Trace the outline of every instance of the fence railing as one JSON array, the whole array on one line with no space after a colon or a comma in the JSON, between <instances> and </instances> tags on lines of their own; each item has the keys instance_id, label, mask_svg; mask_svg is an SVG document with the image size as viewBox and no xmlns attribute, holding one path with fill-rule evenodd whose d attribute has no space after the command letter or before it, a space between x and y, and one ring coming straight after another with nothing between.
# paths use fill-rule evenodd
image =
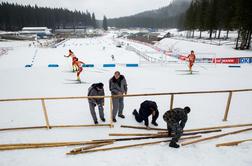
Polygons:
<instances>
[{"instance_id":1,"label":"fence railing","mask_svg":"<svg viewBox=\"0 0 252 166\"><path fill-rule=\"evenodd\" d=\"M82 127L103 126L107 126L114 127L113 122L112 113L113 107L112 102L113 98L124 97L134 97L155 96L170 96L170 109L174 108L173 107L174 100L175 96L179 95L200 94L211 94L224 93L228 93L228 96L225 110L224 114L223 121L227 121L233 94L235 93L242 92L252 92L252 89L238 89L234 90L225 90L205 91L199 91L183 92L179 92L159 93L139 94L118 95L108 96L84 96L64 97L52 97L32 98L26 98L6 99L0 99L0 102L5 102L26 101L34 101L39 100L41 101L45 122L45 126L22 127L14 128L8 128L0 129L0 131L13 130L34 129L41 128L45 128L49 129L54 128L59 128ZM88 99L90 98L95 98L93 99L104 98L109 98L110 100L110 107L109 105L110 113L110 123L108 124L90 125L92 124L84 125L50 125L45 101L48 100L65 100L84 99Z\"/></svg>"}]
</instances>

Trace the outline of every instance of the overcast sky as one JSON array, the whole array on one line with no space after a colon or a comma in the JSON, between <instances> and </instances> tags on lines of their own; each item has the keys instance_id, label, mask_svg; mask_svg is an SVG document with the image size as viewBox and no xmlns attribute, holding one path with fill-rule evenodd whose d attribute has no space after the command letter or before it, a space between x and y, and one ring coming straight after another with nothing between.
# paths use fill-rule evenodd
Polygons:
<instances>
[{"instance_id":1,"label":"overcast sky","mask_svg":"<svg viewBox=\"0 0 252 166\"><path fill-rule=\"evenodd\" d=\"M81 11L85 11L87 10L96 14L96 18L98 19L102 19L104 14L105 15L109 18L119 17L124 16L132 15L143 11L155 9L166 6L173 0L8 0L10 4L11 2L25 5L29 4L33 5L37 4L38 6L49 7L60 7L67 8L72 10L76 9ZM1 0L0 1L1 2L6 2L7 0Z\"/></svg>"}]
</instances>

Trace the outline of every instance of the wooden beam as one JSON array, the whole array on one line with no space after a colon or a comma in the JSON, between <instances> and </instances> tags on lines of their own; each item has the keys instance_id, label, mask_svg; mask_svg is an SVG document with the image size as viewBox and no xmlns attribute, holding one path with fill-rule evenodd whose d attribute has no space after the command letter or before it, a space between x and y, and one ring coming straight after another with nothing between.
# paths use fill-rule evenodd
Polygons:
<instances>
[{"instance_id":1,"label":"wooden beam","mask_svg":"<svg viewBox=\"0 0 252 166\"><path fill-rule=\"evenodd\" d=\"M195 140L188 142L183 143L180 145L184 146L200 142L213 139L223 137L229 135L237 134L242 132L251 131L252 129L252 128L246 128L248 129L236 130L238 131L229 132L222 134L217 135L208 137Z\"/></svg>"},{"instance_id":2,"label":"wooden beam","mask_svg":"<svg viewBox=\"0 0 252 166\"><path fill-rule=\"evenodd\" d=\"M135 144L120 146L116 146L108 148L104 148L96 149L81 151L79 154L88 153L102 151L106 151L120 149L124 149L132 147L136 147L148 145L152 145L161 143L165 142L169 142L172 140L166 140L162 141L158 141L145 143ZM194 139L200 137L198 136L194 136L190 137L186 137L179 139L181 140L190 139Z\"/></svg>"},{"instance_id":3,"label":"wooden beam","mask_svg":"<svg viewBox=\"0 0 252 166\"><path fill-rule=\"evenodd\" d=\"M218 144L217 143L216 147L227 146L235 146L241 143L245 142L252 141L252 139L244 139L246 140L242 140L229 142Z\"/></svg>"},{"instance_id":4,"label":"wooden beam","mask_svg":"<svg viewBox=\"0 0 252 166\"><path fill-rule=\"evenodd\" d=\"M81 125L50 125L51 128L71 128L86 127L110 127L110 124L91 124L83 125L79 124ZM47 129L47 126L33 126L31 127L25 127L9 128L4 128L0 129L0 131L8 131L23 130L39 129Z\"/></svg>"},{"instance_id":5,"label":"wooden beam","mask_svg":"<svg viewBox=\"0 0 252 166\"><path fill-rule=\"evenodd\" d=\"M76 148L65 154L70 155L71 154L72 155L81 153L83 151L92 149L104 146L113 144L113 142L109 142L107 143L103 143L97 144L86 146L87 147Z\"/></svg>"},{"instance_id":6,"label":"wooden beam","mask_svg":"<svg viewBox=\"0 0 252 166\"><path fill-rule=\"evenodd\" d=\"M46 123L47 129L50 129L51 128L49 122L48 116L45 103L44 99L41 99L43 110L44 116Z\"/></svg>"},{"instance_id":7,"label":"wooden beam","mask_svg":"<svg viewBox=\"0 0 252 166\"><path fill-rule=\"evenodd\" d=\"M121 125L122 128L127 128L138 129L151 130L165 131L167 131L167 129L161 128L156 128L148 127L150 128L139 126L135 126L125 125Z\"/></svg>"},{"instance_id":8,"label":"wooden beam","mask_svg":"<svg viewBox=\"0 0 252 166\"><path fill-rule=\"evenodd\" d=\"M248 123L250 124L244 124L228 125L223 125L219 126L207 127L201 128L189 129L185 129L184 132L200 131L215 129L233 128L241 127L245 127L252 126L252 123ZM149 129L145 127L141 126L135 126L125 125L121 125L122 128L125 128L140 129L152 131L151 130L163 131L167 131L167 129L161 128L149 128Z\"/></svg>"},{"instance_id":9,"label":"wooden beam","mask_svg":"<svg viewBox=\"0 0 252 166\"><path fill-rule=\"evenodd\" d=\"M20 130L24 130L39 129L45 129L48 127L46 126L34 126L32 127L24 127L10 128L4 128L0 129L0 131L7 131Z\"/></svg>"},{"instance_id":10,"label":"wooden beam","mask_svg":"<svg viewBox=\"0 0 252 166\"><path fill-rule=\"evenodd\" d=\"M51 125L52 128L71 128L86 127L108 127L111 125L109 124L91 124L83 125L79 124L81 125Z\"/></svg>"},{"instance_id":11,"label":"wooden beam","mask_svg":"<svg viewBox=\"0 0 252 166\"><path fill-rule=\"evenodd\" d=\"M152 136L161 135L156 133L149 134L151 133L110 133L109 136Z\"/></svg>"},{"instance_id":12,"label":"wooden beam","mask_svg":"<svg viewBox=\"0 0 252 166\"><path fill-rule=\"evenodd\" d=\"M151 139L166 138L169 136L167 135L152 135L154 136L149 136L137 137L133 137L121 138L107 139L93 140L91 141L127 141L136 140ZM196 134L191 134L194 135Z\"/></svg>"},{"instance_id":13,"label":"wooden beam","mask_svg":"<svg viewBox=\"0 0 252 166\"><path fill-rule=\"evenodd\" d=\"M163 133L110 133L109 136L151 136L149 137L158 136L168 136L166 132L161 132ZM184 132L183 135L191 135L202 134L206 134L216 132L220 132L223 130L217 129L213 130L200 131L194 132Z\"/></svg>"},{"instance_id":14,"label":"wooden beam","mask_svg":"<svg viewBox=\"0 0 252 166\"><path fill-rule=\"evenodd\" d=\"M227 102L224 116L223 121L227 121L227 119L230 107L232 96L232 92L229 92L228 98Z\"/></svg>"},{"instance_id":15,"label":"wooden beam","mask_svg":"<svg viewBox=\"0 0 252 166\"><path fill-rule=\"evenodd\" d=\"M103 139L95 140L91 140L95 142L96 141L127 141L136 140L151 139L163 138L167 138L167 135L156 135L154 136L150 136L136 137L121 138L107 139Z\"/></svg>"},{"instance_id":16,"label":"wooden beam","mask_svg":"<svg viewBox=\"0 0 252 166\"><path fill-rule=\"evenodd\" d=\"M38 146L42 145L40 146L47 145L56 145L61 144L59 145L64 144L70 145L79 144L96 144L108 142L112 142L110 141L74 141L70 142L49 142L33 143L25 143L9 144L0 144L0 147L13 146Z\"/></svg>"},{"instance_id":17,"label":"wooden beam","mask_svg":"<svg viewBox=\"0 0 252 166\"><path fill-rule=\"evenodd\" d=\"M252 91L252 89L237 89L235 90L222 90L204 91L195 91L181 92L163 93L155 93L143 94L139 94L121 95L113 96L114 97L130 97L147 96L160 96L164 95L165 96L175 94L173 95L178 95L195 94L204 94L219 93L236 92L248 92ZM76 99L80 99L97 98L110 98L111 96L76 96L72 97L49 97L31 98L24 98L6 99L0 99L0 102L13 101L26 101L37 100L41 100L41 98L45 99L46 100L59 100Z\"/></svg>"},{"instance_id":18,"label":"wooden beam","mask_svg":"<svg viewBox=\"0 0 252 166\"><path fill-rule=\"evenodd\" d=\"M112 142L110 141L78 141L74 142L59 142L41 143L30 143L12 144L1 144L0 147L0 151L5 150L10 150L25 149L29 149L42 148L57 147L68 146L85 145L96 144Z\"/></svg>"}]
</instances>

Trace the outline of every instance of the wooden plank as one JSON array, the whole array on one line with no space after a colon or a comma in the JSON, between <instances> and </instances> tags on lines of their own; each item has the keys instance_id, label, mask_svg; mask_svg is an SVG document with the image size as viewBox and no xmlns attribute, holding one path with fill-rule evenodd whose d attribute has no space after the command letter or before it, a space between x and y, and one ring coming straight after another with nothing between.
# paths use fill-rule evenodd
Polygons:
<instances>
[{"instance_id":1,"label":"wooden plank","mask_svg":"<svg viewBox=\"0 0 252 166\"><path fill-rule=\"evenodd\" d=\"M113 144L113 142L110 142L106 143L102 143L88 146L79 148L76 148L65 154L70 155L71 154L72 155L81 153L83 151L92 149L104 146Z\"/></svg>"},{"instance_id":2,"label":"wooden plank","mask_svg":"<svg viewBox=\"0 0 252 166\"><path fill-rule=\"evenodd\" d=\"M0 144L0 147L13 146L38 146L43 145L41 146L46 145L53 145L64 144L69 145L67 144L71 145L74 144L72 145L77 144L96 144L108 142L112 142L110 141L74 141L70 142L50 142L34 143L25 143L9 144Z\"/></svg>"},{"instance_id":3,"label":"wooden plank","mask_svg":"<svg viewBox=\"0 0 252 166\"><path fill-rule=\"evenodd\" d=\"M226 106L225 114L224 115L223 121L227 121L227 119L230 107L232 96L232 92L229 92L228 98Z\"/></svg>"},{"instance_id":4,"label":"wooden plank","mask_svg":"<svg viewBox=\"0 0 252 166\"><path fill-rule=\"evenodd\" d=\"M45 129L48 127L46 126L34 126L32 127L24 127L10 128L4 128L0 129L0 131L9 131L20 130L24 130L39 129Z\"/></svg>"},{"instance_id":5,"label":"wooden plank","mask_svg":"<svg viewBox=\"0 0 252 166\"><path fill-rule=\"evenodd\" d=\"M106 151L120 149L124 149L134 147L136 147L148 145L152 145L161 143L165 142L169 142L172 140L166 140L162 141L158 141L145 143L135 144L120 146L116 146L108 148L105 148L95 149L82 151L78 154L88 153L102 151ZM194 136L190 137L184 137L179 140L191 139L194 139L200 137L198 136Z\"/></svg>"},{"instance_id":6,"label":"wooden plank","mask_svg":"<svg viewBox=\"0 0 252 166\"><path fill-rule=\"evenodd\" d=\"M109 136L151 136L149 137L154 136L161 136L165 135L168 136L166 132L161 132L163 133L110 133ZM184 132L183 135L191 135L202 134L206 134L216 132L220 132L223 130L217 129L213 130L200 131L194 132Z\"/></svg>"},{"instance_id":7,"label":"wooden plank","mask_svg":"<svg viewBox=\"0 0 252 166\"><path fill-rule=\"evenodd\" d=\"M219 126L207 127L201 128L189 129L185 129L184 132L199 131L209 130L214 129L219 129L230 128L245 127L252 126L252 123L247 123L249 124L244 124L228 125L223 125ZM140 129L152 131L151 130L163 131L167 131L167 129L161 128L149 128L149 129L145 127L139 126L122 125L121 125L122 128L125 128Z\"/></svg>"},{"instance_id":8,"label":"wooden plank","mask_svg":"<svg viewBox=\"0 0 252 166\"><path fill-rule=\"evenodd\" d=\"M227 146L235 146L241 143L245 142L252 141L252 139L244 139L246 140L242 140L229 142L218 144L217 143L216 147Z\"/></svg>"},{"instance_id":9,"label":"wooden plank","mask_svg":"<svg viewBox=\"0 0 252 166\"><path fill-rule=\"evenodd\" d=\"M222 90L204 91L197 91L181 92L163 93L157 93L141 94L137 94L123 95L112 96L114 97L129 97L146 96L155 96L170 95L174 94L175 95L179 95L196 94L204 94L219 93L236 92L248 92L252 91L252 89L238 89L234 90ZM41 100L41 98L45 99L46 100L59 100L76 99L80 99L97 98L108 98L113 97L111 96L77 96L73 97L49 97L31 98L24 98L6 99L0 99L0 102L13 101L24 101Z\"/></svg>"},{"instance_id":10,"label":"wooden plank","mask_svg":"<svg viewBox=\"0 0 252 166\"><path fill-rule=\"evenodd\" d=\"M71 128L86 127L109 127L112 125L108 124L90 124L84 125L78 124L80 125L50 125L51 128ZM31 127L25 127L9 128L4 128L0 129L0 131L8 131L23 130L41 129L47 129L47 126L33 126Z\"/></svg>"},{"instance_id":11,"label":"wooden plank","mask_svg":"<svg viewBox=\"0 0 252 166\"><path fill-rule=\"evenodd\" d=\"M50 129L51 128L49 122L48 116L45 103L44 99L41 99L43 110L44 116L46 123L47 129Z\"/></svg>"},{"instance_id":12,"label":"wooden plank","mask_svg":"<svg viewBox=\"0 0 252 166\"><path fill-rule=\"evenodd\" d=\"M166 138L169 136L167 135L153 135L151 136L135 137L118 138L109 139L105 139L93 140L91 141L127 141L136 140L151 139ZM186 134L182 136L189 135L197 135L195 134Z\"/></svg>"},{"instance_id":13,"label":"wooden plank","mask_svg":"<svg viewBox=\"0 0 252 166\"><path fill-rule=\"evenodd\" d=\"M122 128L127 128L138 129L151 130L165 131L167 131L167 129L161 128L156 128L148 127L150 128L139 126L135 126L125 125L121 125Z\"/></svg>"},{"instance_id":14,"label":"wooden plank","mask_svg":"<svg viewBox=\"0 0 252 166\"><path fill-rule=\"evenodd\" d=\"M78 141L80 142L76 141L78 142L61 142L45 143L31 143L15 144L4 144L0 145L0 151L6 150L10 150L27 149L44 148L58 147L67 146L86 145L95 144L105 143L112 142L110 141Z\"/></svg>"},{"instance_id":15,"label":"wooden plank","mask_svg":"<svg viewBox=\"0 0 252 166\"><path fill-rule=\"evenodd\" d=\"M229 135L237 134L242 132L251 131L252 129L252 128L246 128L248 129L236 130L238 131L229 132L222 134L217 135L208 137L195 140L188 142L183 143L180 145L184 146L200 142L209 140L222 137Z\"/></svg>"},{"instance_id":16,"label":"wooden plank","mask_svg":"<svg viewBox=\"0 0 252 166\"><path fill-rule=\"evenodd\" d=\"M91 124L83 125L79 124L81 125L51 125L52 128L71 128L86 127L108 127L111 125L109 124Z\"/></svg>"},{"instance_id":17,"label":"wooden plank","mask_svg":"<svg viewBox=\"0 0 252 166\"><path fill-rule=\"evenodd\" d=\"M153 133L154 134L146 133L110 133L109 136L156 136L161 134Z\"/></svg>"},{"instance_id":18,"label":"wooden plank","mask_svg":"<svg viewBox=\"0 0 252 166\"><path fill-rule=\"evenodd\" d=\"M167 135L157 135L153 136L149 136L139 137L135 137L121 138L106 139L92 140L93 141L127 141L136 140L151 139L163 138L167 138Z\"/></svg>"}]
</instances>

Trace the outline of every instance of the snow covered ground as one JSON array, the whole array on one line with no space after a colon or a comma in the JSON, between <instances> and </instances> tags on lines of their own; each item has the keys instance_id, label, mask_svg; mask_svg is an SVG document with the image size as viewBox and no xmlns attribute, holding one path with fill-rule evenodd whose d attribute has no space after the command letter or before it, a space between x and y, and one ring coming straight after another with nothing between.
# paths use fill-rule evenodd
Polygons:
<instances>
[{"instance_id":1,"label":"snow covered ground","mask_svg":"<svg viewBox=\"0 0 252 166\"><path fill-rule=\"evenodd\" d=\"M56 48L44 48L28 47L29 43L24 42L0 42L0 47L14 47L0 58L0 98L52 97L69 96L86 96L88 88L92 83L103 82L105 86L105 94L110 95L107 83L117 69L127 78L129 94L147 93L213 90L240 89L251 88L252 82L251 74L252 66L246 63L239 68L229 68L228 65L196 64L193 69L197 71L193 76L177 70L187 70L187 64L183 62L173 63L164 65L154 64L142 64L137 68L126 68L125 63L138 63L144 61L138 55L131 51L126 51L125 46L117 49L112 33L102 37L89 39L71 39ZM232 165L251 166L252 162L252 143L248 142L235 147L216 148L214 144L230 141L251 138L251 132L246 132L192 145L186 146L179 149L170 149L167 143L142 147L72 156L64 155L75 147L66 147L28 150L0 151L0 166L62 165L66 166L93 165L126 165L164 166L171 163L175 166L185 165L192 166ZM46 129L19 131L0 131L0 144L11 143L80 141L105 138L110 138L107 134L118 132L124 133L145 132L136 130L120 128L120 124L137 125L143 125L136 122L132 114L134 108L138 109L141 102L147 99L156 101L161 115L158 119L159 127L166 127L162 116L169 108L170 96L136 97L125 98L125 107L124 112L126 119L119 119L112 129L106 127L88 128L56 129L46 130ZM252 92L247 92L233 94L229 117L227 122L222 122L228 94L208 94L175 96L174 107L190 106L192 110L186 128L195 128L228 124L251 123L252 117L251 106ZM20 101L18 102L0 102L0 128L45 125L41 103L40 101ZM61 100L57 101L49 100L46 104L51 125L72 124L93 124L86 100ZM196 54L203 57L200 53L211 53L230 57L235 56L249 56L252 52L236 51L227 46L219 47L205 44L180 41L173 39L165 39L157 45L168 50L171 46L178 51L188 53L191 49L195 50ZM84 68L81 78L86 84L73 84L76 77L75 73L71 72L71 58L67 59L63 55L67 54L68 49L72 49L77 56L87 64L95 64L95 68ZM131 45L153 57L162 57L162 54L146 46L126 41ZM109 100L105 102L105 111L107 122L109 121ZM101 64L116 63L117 68L103 68ZM135 141L114 144L120 145L153 141ZM59 68L48 68L47 64L59 64ZM32 68L25 68L25 64L33 64ZM112 53L115 57L115 62L111 58ZM227 129L223 131L232 131L237 129Z\"/></svg>"}]
</instances>

